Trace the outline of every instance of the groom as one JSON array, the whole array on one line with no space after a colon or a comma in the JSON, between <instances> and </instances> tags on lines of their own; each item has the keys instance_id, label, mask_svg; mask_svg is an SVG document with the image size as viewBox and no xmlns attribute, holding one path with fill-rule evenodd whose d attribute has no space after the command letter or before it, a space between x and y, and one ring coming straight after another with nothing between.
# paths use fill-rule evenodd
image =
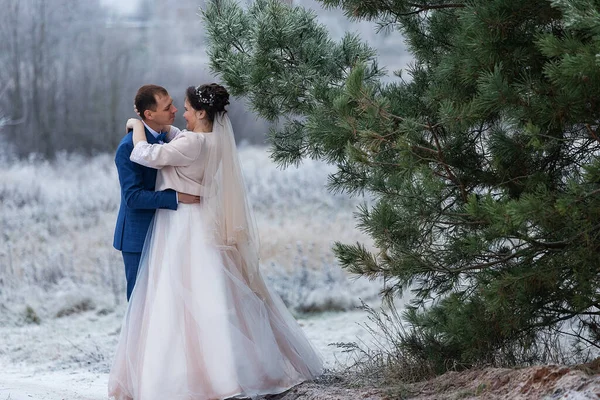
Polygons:
<instances>
[{"instance_id":1,"label":"groom","mask_svg":"<svg viewBox=\"0 0 600 400\"><path fill-rule=\"evenodd\" d=\"M128 132L121 141L116 151L115 162L117 168L121 190L121 201L114 236L113 246L122 252L127 283L127 300L129 300L134 287L145 238L156 209L161 208L176 210L178 203L199 203L200 197L177 192L173 190L155 191L155 185L157 170L140 165L130 161L130 156L133 149L132 132ZM164 138L164 127L173 123L177 110L173 104L173 100L164 88L156 85L144 85L138 91L135 98L135 106L144 123L147 142L151 144L163 143Z\"/></svg>"}]
</instances>

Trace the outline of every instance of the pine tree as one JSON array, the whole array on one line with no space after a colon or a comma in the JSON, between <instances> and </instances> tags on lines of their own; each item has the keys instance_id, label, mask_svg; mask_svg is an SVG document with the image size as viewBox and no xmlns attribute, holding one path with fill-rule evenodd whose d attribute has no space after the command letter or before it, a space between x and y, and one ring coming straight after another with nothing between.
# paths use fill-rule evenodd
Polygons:
<instances>
[{"instance_id":1,"label":"pine tree","mask_svg":"<svg viewBox=\"0 0 600 400\"><path fill-rule=\"evenodd\" d=\"M448 365L470 366L479 363L502 363L523 358L524 349L531 348L538 335L570 327L586 345L600 346L600 131L600 0L394 0L320 0L325 6L342 8L349 18L369 20L404 37L414 59L406 80L400 71L395 82L382 84L375 51L353 34L334 42L312 12L273 0L259 0L245 8L230 0L211 0L202 13L210 38L209 53L211 65L236 96L243 96L260 116L281 123L269 134L273 160L285 166L301 162L306 157L322 159L339 167L329 180L329 189L352 194L369 193L376 202L358 209L358 226L372 237L378 251L370 253L363 244L336 244L334 249L343 267L356 274L386 279L386 295L393 296L411 288L416 299L404 316L412 328L402 345L432 362L440 372Z\"/></svg>"}]
</instances>

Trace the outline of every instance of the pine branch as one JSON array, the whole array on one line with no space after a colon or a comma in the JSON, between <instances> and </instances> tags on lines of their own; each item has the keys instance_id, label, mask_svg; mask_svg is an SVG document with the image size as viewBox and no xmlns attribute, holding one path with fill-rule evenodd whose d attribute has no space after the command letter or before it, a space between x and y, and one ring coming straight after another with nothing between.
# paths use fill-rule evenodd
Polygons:
<instances>
[{"instance_id":1,"label":"pine branch","mask_svg":"<svg viewBox=\"0 0 600 400\"><path fill-rule=\"evenodd\" d=\"M592 347L596 348L600 348L600 345L596 342L594 342L590 340L585 337L580 333L572 333L564 331L559 329L555 329L556 332L565 335L573 337L577 339L586 343Z\"/></svg>"},{"instance_id":2,"label":"pine branch","mask_svg":"<svg viewBox=\"0 0 600 400\"><path fill-rule=\"evenodd\" d=\"M583 235L593 231L600 229L600 224L597 224L570 237L566 239L561 241L549 242L544 242L536 240L532 238L526 237L521 237L518 239L524 240L528 242L537 246L549 249L563 249L570 245Z\"/></svg>"},{"instance_id":3,"label":"pine branch","mask_svg":"<svg viewBox=\"0 0 600 400\"><path fill-rule=\"evenodd\" d=\"M421 13L426 11L446 9L464 8L466 5L461 3L449 4L439 4L437 5L425 4L407 3L408 6L417 9L411 12L395 14L397 17L404 16L408 16Z\"/></svg>"},{"instance_id":4,"label":"pine branch","mask_svg":"<svg viewBox=\"0 0 600 400\"><path fill-rule=\"evenodd\" d=\"M436 129L431 129L432 134L437 148L438 149L439 161L442 166L446 171L449 180L451 181L459 187L461 191L463 201L466 203L467 201L467 195L464 184L453 174L448 164L445 159ZM427 124L430 126L432 124Z\"/></svg>"},{"instance_id":5,"label":"pine branch","mask_svg":"<svg viewBox=\"0 0 600 400\"><path fill-rule=\"evenodd\" d=\"M408 69L412 79L382 83L374 52L357 36L347 36L336 44L302 7L284 8L276 1L260 1L261 6L230 16L232 31L211 28L216 69L249 98L254 109L271 120L294 118L298 120L271 134L272 157L283 165L298 163L307 156L337 165L338 171L328 179L329 190L371 196L373 203L358 210L359 229L369 235L377 248L371 252L361 245L335 247L338 260L349 272L387 280L383 292L393 296L410 284L414 289L415 303L423 306L423 315L408 317L424 347L437 349L429 357L444 355L438 365L450 362L480 365L502 353L523 350L523 342L579 313L588 319L590 310L569 309L569 304L597 304L597 251L600 246L600 135L593 121L600 121L597 58L600 49L592 38L600 33L594 7L569 7L565 1L558 9L546 1L493 0L473 3L448 0L321 0L325 5L342 7L351 18L378 21L381 26L397 25L415 61ZM227 43L242 19L249 27L240 40L242 48ZM245 51L241 59L234 59L239 50Z\"/></svg>"},{"instance_id":6,"label":"pine branch","mask_svg":"<svg viewBox=\"0 0 600 400\"><path fill-rule=\"evenodd\" d=\"M588 131L590 135L591 136L598 142L600 142L600 139L596 133L591 127L589 124L585 124L585 126Z\"/></svg>"}]
</instances>

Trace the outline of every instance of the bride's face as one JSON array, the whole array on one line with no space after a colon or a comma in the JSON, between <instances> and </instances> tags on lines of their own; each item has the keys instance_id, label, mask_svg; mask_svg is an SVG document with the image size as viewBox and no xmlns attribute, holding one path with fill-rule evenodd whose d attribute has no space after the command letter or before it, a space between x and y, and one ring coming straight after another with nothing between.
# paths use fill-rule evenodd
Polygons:
<instances>
[{"instance_id":1,"label":"bride's face","mask_svg":"<svg viewBox=\"0 0 600 400\"><path fill-rule=\"evenodd\" d=\"M187 130L192 131L194 130L198 123L198 113L192 107L189 102L187 98L186 97L184 104L185 111L183 115L183 116L187 123L186 128Z\"/></svg>"}]
</instances>

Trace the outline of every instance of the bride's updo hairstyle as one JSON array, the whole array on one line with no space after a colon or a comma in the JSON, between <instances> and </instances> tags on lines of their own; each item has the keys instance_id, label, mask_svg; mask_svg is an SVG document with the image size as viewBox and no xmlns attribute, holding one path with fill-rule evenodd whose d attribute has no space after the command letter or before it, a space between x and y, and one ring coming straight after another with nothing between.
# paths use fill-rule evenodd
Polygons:
<instances>
[{"instance_id":1,"label":"bride's updo hairstyle","mask_svg":"<svg viewBox=\"0 0 600 400\"><path fill-rule=\"evenodd\" d=\"M187 87L186 96L191 106L196 110L205 110L211 123L218 112L226 112L225 106L229 105L229 94L224 87L215 83L205 84L194 87L194 86Z\"/></svg>"}]
</instances>

